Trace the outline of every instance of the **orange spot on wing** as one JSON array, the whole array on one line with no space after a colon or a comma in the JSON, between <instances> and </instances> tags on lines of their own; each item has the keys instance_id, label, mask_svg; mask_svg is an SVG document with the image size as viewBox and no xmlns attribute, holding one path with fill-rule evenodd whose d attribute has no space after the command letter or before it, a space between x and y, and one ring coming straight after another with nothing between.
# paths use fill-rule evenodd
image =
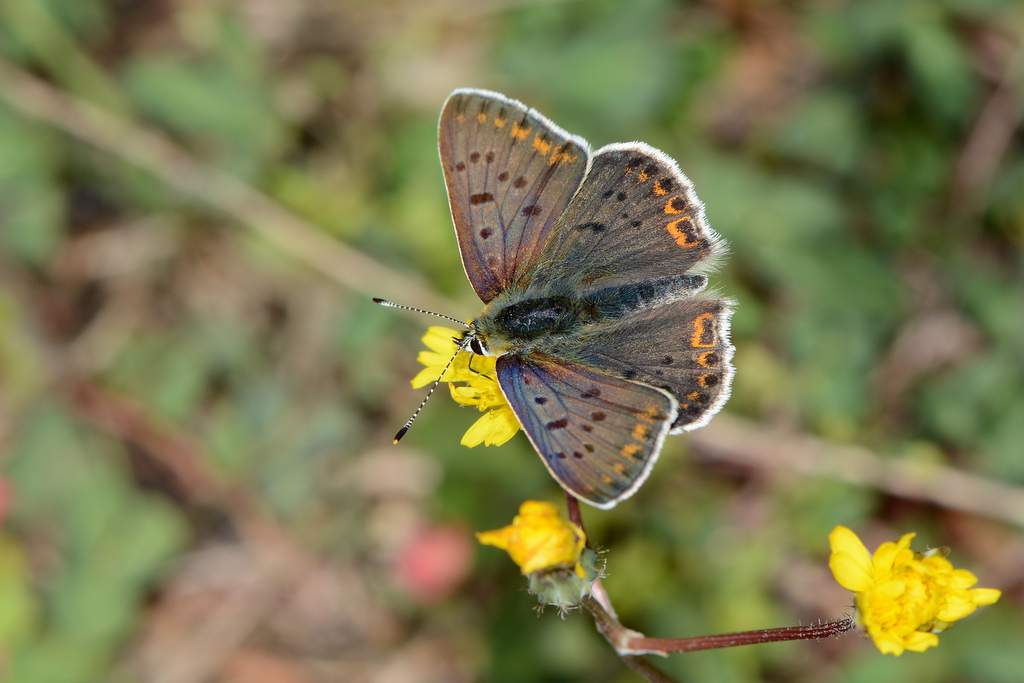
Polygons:
<instances>
[{"instance_id":1,"label":"orange spot on wing","mask_svg":"<svg viewBox=\"0 0 1024 683\"><path fill-rule=\"evenodd\" d=\"M549 165L554 165L557 163L572 163L578 160L578 155L567 150L569 149L568 142L559 149L553 152L548 161Z\"/></svg>"},{"instance_id":2,"label":"orange spot on wing","mask_svg":"<svg viewBox=\"0 0 1024 683\"><path fill-rule=\"evenodd\" d=\"M607 484L611 484L613 480L611 476L610 476L606 474L602 475L602 479L603 483Z\"/></svg>"},{"instance_id":3,"label":"orange spot on wing","mask_svg":"<svg viewBox=\"0 0 1024 683\"><path fill-rule=\"evenodd\" d=\"M543 140L540 135L534 136L532 147L539 153L543 156L546 156L551 147L551 143Z\"/></svg>"},{"instance_id":4,"label":"orange spot on wing","mask_svg":"<svg viewBox=\"0 0 1024 683\"><path fill-rule=\"evenodd\" d=\"M698 378L698 384L703 388L707 388L708 386L707 381L710 375L700 375Z\"/></svg>"},{"instance_id":5,"label":"orange spot on wing","mask_svg":"<svg viewBox=\"0 0 1024 683\"><path fill-rule=\"evenodd\" d=\"M499 117L496 117L493 123L496 128L500 128L504 127L505 124L507 120Z\"/></svg>"},{"instance_id":6,"label":"orange spot on wing","mask_svg":"<svg viewBox=\"0 0 1024 683\"><path fill-rule=\"evenodd\" d=\"M487 117L485 113L481 112L477 114L477 121L481 124L485 123L487 121Z\"/></svg>"},{"instance_id":7,"label":"orange spot on wing","mask_svg":"<svg viewBox=\"0 0 1024 683\"><path fill-rule=\"evenodd\" d=\"M638 175L637 176L638 178L641 182L645 182L649 179L649 175L642 169L638 171Z\"/></svg>"},{"instance_id":8,"label":"orange spot on wing","mask_svg":"<svg viewBox=\"0 0 1024 683\"><path fill-rule=\"evenodd\" d=\"M700 393L698 391L695 391L688 393L686 397L689 401L695 401L700 397Z\"/></svg>"},{"instance_id":9,"label":"orange spot on wing","mask_svg":"<svg viewBox=\"0 0 1024 683\"><path fill-rule=\"evenodd\" d=\"M675 196L667 200L664 205L663 210L666 215L670 215L682 213L686 208L686 204L678 200L680 199Z\"/></svg>"},{"instance_id":10,"label":"orange spot on wing","mask_svg":"<svg viewBox=\"0 0 1024 683\"><path fill-rule=\"evenodd\" d=\"M658 196L664 196L667 194L667 190L661 185L661 180L655 182L653 189L654 194Z\"/></svg>"},{"instance_id":11,"label":"orange spot on wing","mask_svg":"<svg viewBox=\"0 0 1024 683\"><path fill-rule=\"evenodd\" d=\"M702 367L709 368L714 366L708 361L709 357L715 352L704 352L697 357L696 362Z\"/></svg>"},{"instance_id":12,"label":"orange spot on wing","mask_svg":"<svg viewBox=\"0 0 1024 683\"><path fill-rule=\"evenodd\" d=\"M524 140L529 135L530 129L529 127L524 127L517 123L514 123L511 129L511 135L516 138L520 140Z\"/></svg>"},{"instance_id":13,"label":"orange spot on wing","mask_svg":"<svg viewBox=\"0 0 1024 683\"><path fill-rule=\"evenodd\" d=\"M620 450L620 456L631 458L636 456L641 450L641 446L634 443L630 443L623 446Z\"/></svg>"},{"instance_id":14,"label":"orange spot on wing","mask_svg":"<svg viewBox=\"0 0 1024 683\"><path fill-rule=\"evenodd\" d=\"M620 475L624 474L625 470L625 465L622 463L615 463L613 469L616 473Z\"/></svg>"},{"instance_id":15,"label":"orange spot on wing","mask_svg":"<svg viewBox=\"0 0 1024 683\"><path fill-rule=\"evenodd\" d=\"M698 315L694 320L694 330L691 336L691 347L696 348L706 348L715 346L715 335L712 330L709 341L704 340L705 334L709 326L714 325L714 313L710 312L705 312Z\"/></svg>"},{"instance_id":16,"label":"orange spot on wing","mask_svg":"<svg viewBox=\"0 0 1024 683\"><path fill-rule=\"evenodd\" d=\"M464 123L466 119L465 115L461 113L458 113L455 118L458 123Z\"/></svg>"},{"instance_id":17,"label":"orange spot on wing","mask_svg":"<svg viewBox=\"0 0 1024 683\"><path fill-rule=\"evenodd\" d=\"M646 422L652 422L656 420L661 420L665 419L665 415L660 410L657 405L652 404L645 408L645 410L639 415L639 419Z\"/></svg>"},{"instance_id":18,"label":"orange spot on wing","mask_svg":"<svg viewBox=\"0 0 1024 683\"><path fill-rule=\"evenodd\" d=\"M666 226L666 230L675 240L678 246L685 249L691 249L699 246L700 241L692 238L693 228L691 219L688 215L669 222ZM686 226L682 228L679 226Z\"/></svg>"},{"instance_id":19,"label":"orange spot on wing","mask_svg":"<svg viewBox=\"0 0 1024 683\"><path fill-rule=\"evenodd\" d=\"M632 431L632 437L636 440L640 441L646 438L649 430L648 426L642 423L637 423Z\"/></svg>"}]
</instances>

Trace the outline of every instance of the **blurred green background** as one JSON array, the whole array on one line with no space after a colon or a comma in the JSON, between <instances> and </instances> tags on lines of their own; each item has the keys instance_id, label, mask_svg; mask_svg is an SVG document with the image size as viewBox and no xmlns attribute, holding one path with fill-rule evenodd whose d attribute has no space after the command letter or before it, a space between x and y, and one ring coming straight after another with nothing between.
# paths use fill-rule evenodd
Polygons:
<instances>
[{"instance_id":1,"label":"blurred green background","mask_svg":"<svg viewBox=\"0 0 1024 683\"><path fill-rule=\"evenodd\" d=\"M653 635L690 635L788 624L840 615L851 603L826 572L827 531L838 522L856 529L873 545L910 529L1004 592L1003 600L950 631L928 654L884 658L862 637L673 656L659 664L684 681L881 681L1019 683L1024 677L1024 493L1024 146L1019 128L1024 101L1024 5L1009 0L598 2L561 1L0 0L0 679L20 683L243 681L247 682L636 681L582 615L537 614L514 565L496 551L475 547L470 532L505 524L524 498L561 499L522 435L501 449L463 449L457 440L476 415L440 397L397 449L389 439L420 398L408 385L425 324L370 305L372 293L470 318L479 308L460 266L436 152L436 117L447 92L458 86L487 87L524 100L596 146L624 139L646 140L680 160L733 252L714 283L735 300L736 390L724 413L703 431L671 440L646 487L612 512L583 511L594 542L608 551L608 589L625 624ZM966 474L953 486L946 466Z\"/></svg>"}]
</instances>

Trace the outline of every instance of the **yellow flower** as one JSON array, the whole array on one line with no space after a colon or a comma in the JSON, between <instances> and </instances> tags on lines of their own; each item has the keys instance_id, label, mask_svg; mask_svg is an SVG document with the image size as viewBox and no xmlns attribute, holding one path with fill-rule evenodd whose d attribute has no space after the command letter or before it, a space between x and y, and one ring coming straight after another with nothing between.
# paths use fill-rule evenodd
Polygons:
<instances>
[{"instance_id":1,"label":"yellow flower","mask_svg":"<svg viewBox=\"0 0 1024 683\"><path fill-rule=\"evenodd\" d=\"M1000 590L988 588L974 588L978 578L967 570L957 569L936 550L920 555L909 548L915 533L904 534L898 542L884 542L872 556L857 535L845 526L836 526L829 535L831 551L829 566L837 582L854 593L860 620L877 647L884 654L900 655L906 650L921 652L938 645L938 634L979 607L995 603L1000 597Z\"/></svg>"},{"instance_id":2,"label":"yellow flower","mask_svg":"<svg viewBox=\"0 0 1024 683\"><path fill-rule=\"evenodd\" d=\"M490 356L479 356L466 351L460 351L451 366L441 379L448 384L453 399L459 404L465 406L475 406L484 414L466 431L461 440L462 445L472 448L482 443L486 446L495 446L504 444L518 432L520 425L499 387L495 368L497 358ZM411 381L413 387L418 388L428 385L439 377L448 361L456 351L459 332L443 326L430 326L421 340L428 349L420 352L417 358L418 362L425 366Z\"/></svg>"},{"instance_id":3,"label":"yellow flower","mask_svg":"<svg viewBox=\"0 0 1024 683\"><path fill-rule=\"evenodd\" d=\"M585 573L579 561L586 542L585 533L576 525L564 519L555 505L540 501L526 501L519 507L519 513L510 525L500 529L476 533L476 537L480 543L505 550L525 575L556 568L573 568L577 576L584 577Z\"/></svg>"}]
</instances>

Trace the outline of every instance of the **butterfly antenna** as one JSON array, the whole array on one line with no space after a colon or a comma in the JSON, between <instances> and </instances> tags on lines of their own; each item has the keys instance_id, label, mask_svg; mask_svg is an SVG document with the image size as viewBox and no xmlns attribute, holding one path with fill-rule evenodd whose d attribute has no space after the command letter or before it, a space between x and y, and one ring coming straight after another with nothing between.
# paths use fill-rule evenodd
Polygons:
<instances>
[{"instance_id":1,"label":"butterfly antenna","mask_svg":"<svg viewBox=\"0 0 1024 683\"><path fill-rule=\"evenodd\" d=\"M399 442L409 430L428 401L438 386L460 352L464 351L473 337L468 334L464 339L459 342L458 347L446 364L444 368L410 417L398 431L393 438L393 444L398 444Z\"/></svg>"},{"instance_id":2,"label":"butterfly antenna","mask_svg":"<svg viewBox=\"0 0 1024 683\"><path fill-rule=\"evenodd\" d=\"M438 317L457 324L468 329L471 327L465 322L454 317L415 307L398 304L387 299L377 297L373 297L373 302L379 305L390 308L415 312Z\"/></svg>"}]
</instances>

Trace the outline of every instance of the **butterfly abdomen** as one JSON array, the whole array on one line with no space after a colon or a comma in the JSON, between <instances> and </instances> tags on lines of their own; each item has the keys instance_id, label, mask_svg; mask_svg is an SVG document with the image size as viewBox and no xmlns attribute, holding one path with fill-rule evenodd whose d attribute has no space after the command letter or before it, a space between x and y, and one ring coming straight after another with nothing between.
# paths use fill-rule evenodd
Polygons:
<instances>
[{"instance_id":1,"label":"butterfly abdomen","mask_svg":"<svg viewBox=\"0 0 1024 683\"><path fill-rule=\"evenodd\" d=\"M702 275L674 275L647 281L607 287L596 290L585 295L584 300L595 312L598 319L617 319L629 314L655 307L679 298L685 294L699 291L707 285L707 278Z\"/></svg>"}]
</instances>

